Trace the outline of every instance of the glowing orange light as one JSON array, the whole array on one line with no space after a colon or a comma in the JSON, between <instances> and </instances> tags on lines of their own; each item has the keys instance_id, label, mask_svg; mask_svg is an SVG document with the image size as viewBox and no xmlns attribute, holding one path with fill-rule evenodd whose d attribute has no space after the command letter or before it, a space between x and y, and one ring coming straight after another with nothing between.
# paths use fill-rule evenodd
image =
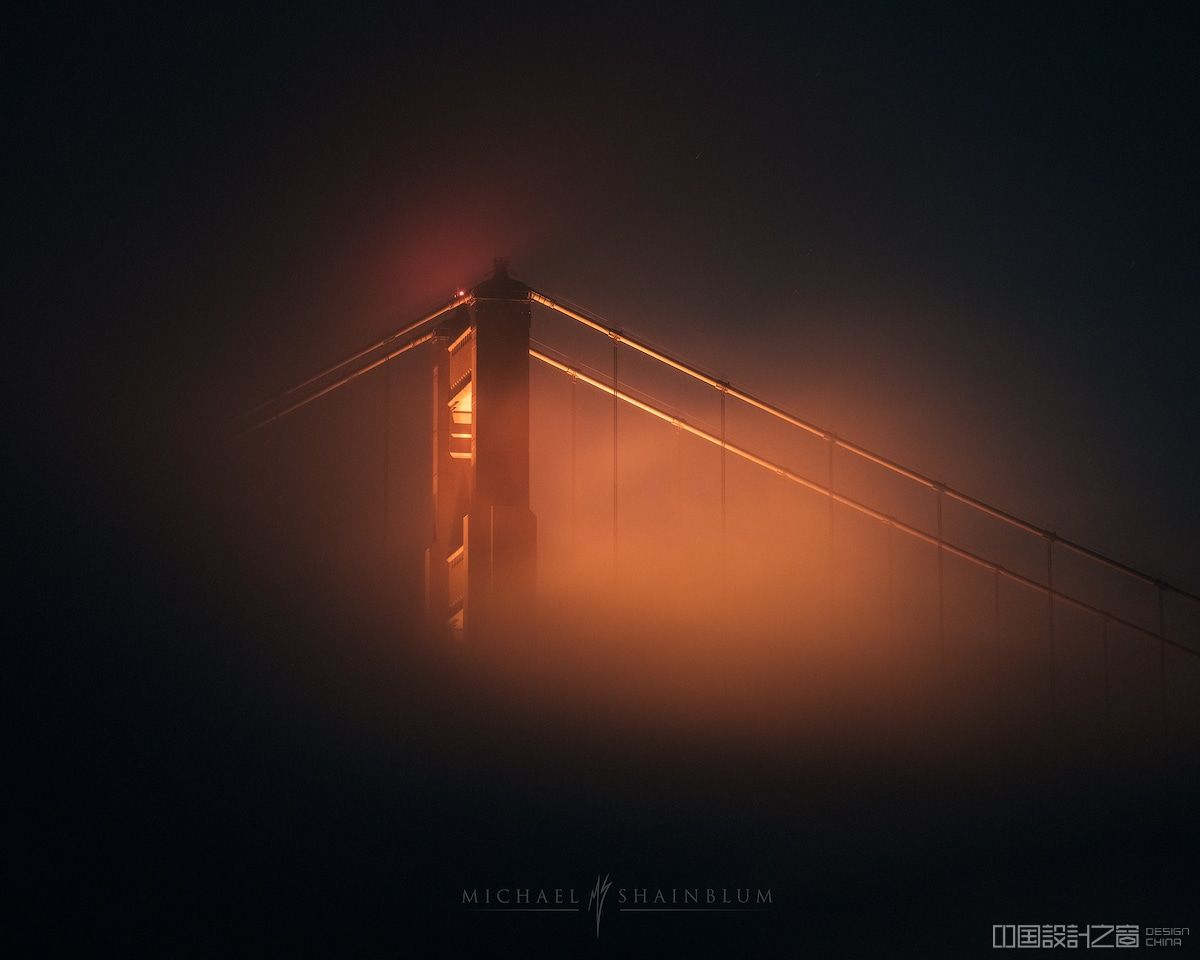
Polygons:
<instances>
[{"instance_id":1,"label":"glowing orange light","mask_svg":"<svg viewBox=\"0 0 1200 960\"><path fill-rule=\"evenodd\" d=\"M449 402L452 422L450 453L453 459L471 459L471 448L473 415L473 387L469 380Z\"/></svg>"}]
</instances>

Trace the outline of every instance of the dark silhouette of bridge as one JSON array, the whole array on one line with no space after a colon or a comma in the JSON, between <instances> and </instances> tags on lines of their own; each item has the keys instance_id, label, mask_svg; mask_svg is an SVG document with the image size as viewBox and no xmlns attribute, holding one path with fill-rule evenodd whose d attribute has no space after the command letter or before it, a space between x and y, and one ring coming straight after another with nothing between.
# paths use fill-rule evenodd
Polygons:
<instances>
[{"instance_id":1,"label":"dark silhouette of bridge","mask_svg":"<svg viewBox=\"0 0 1200 960\"><path fill-rule=\"evenodd\" d=\"M571 525L575 539L581 395L589 392L612 406L606 417L611 519L607 537L591 530L586 578L598 590L621 586L620 572L636 549L622 543L622 426L618 411L627 408L716 454L710 540L716 541L717 588L733 609L753 603L729 582L733 567L729 471L738 463L777 479L823 505L825 530L816 530L818 509L799 530L815 557L803 576L821 582L806 597L825 608L816 628L836 633L835 514L860 520L884 535L868 547L885 555L887 612L876 632L894 623L905 602L903 542L932 551L937 669L943 689L951 683L953 587L965 570L976 570L974 617L999 646L1011 590L1019 592L1025 613L1013 619L1030 626L1032 598L1040 598L1050 731L1055 730L1060 708L1061 643L1077 643L1081 616L1101 649L1105 727L1111 726L1111 688L1122 667L1111 662L1110 645L1134 639L1153 653L1154 682L1140 689L1151 700L1165 759L1174 725L1193 711L1188 685L1200 659L1194 628L1200 597L843 438L561 299L535 290L509 276L505 261L498 259L494 276L298 384L248 414L248 434L259 435L339 389L423 347L432 383L431 531L424 556L426 617L432 631L448 643L467 645L517 631L533 614L539 570L539 528L531 508L531 368L559 375L569 384ZM691 417L633 383L625 367L635 358L699 388L717 402L715 418ZM531 336L533 307L541 307L607 341L607 370ZM771 451L735 436L729 420L737 408L786 431L782 443ZM839 476L860 466L899 488L884 494ZM801 439L807 446L805 456L794 455ZM599 489L594 462L589 482Z\"/></svg>"}]
</instances>

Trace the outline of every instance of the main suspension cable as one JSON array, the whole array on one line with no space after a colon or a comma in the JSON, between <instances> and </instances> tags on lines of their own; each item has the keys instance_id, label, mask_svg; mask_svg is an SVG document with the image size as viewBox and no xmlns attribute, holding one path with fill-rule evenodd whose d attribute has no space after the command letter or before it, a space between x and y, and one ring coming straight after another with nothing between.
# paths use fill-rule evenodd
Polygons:
<instances>
[{"instance_id":1,"label":"main suspension cable","mask_svg":"<svg viewBox=\"0 0 1200 960\"><path fill-rule=\"evenodd\" d=\"M300 409L397 357L433 339L435 335L432 331L411 340L381 357L355 370L338 380L306 396L286 407L256 422L245 432L254 432Z\"/></svg>"},{"instance_id":2,"label":"main suspension cable","mask_svg":"<svg viewBox=\"0 0 1200 960\"><path fill-rule=\"evenodd\" d=\"M916 539L1042 593L1147 636L1198 657L1200 652L1138 624L1117 616L994 562L930 534L847 496L838 493L787 468L738 445L726 442L723 448L728 452L884 524L888 524ZM721 437L700 428L595 378L532 347L529 356L586 384L718 447L723 446Z\"/></svg>"},{"instance_id":3,"label":"main suspension cable","mask_svg":"<svg viewBox=\"0 0 1200 960\"><path fill-rule=\"evenodd\" d=\"M246 416L251 417L332 375L346 366L368 356L373 352L418 331L427 324L471 300L469 295L464 294L459 296L410 324L389 334L297 384L275 397L261 403L247 412Z\"/></svg>"},{"instance_id":4,"label":"main suspension cable","mask_svg":"<svg viewBox=\"0 0 1200 960\"><path fill-rule=\"evenodd\" d=\"M685 375L697 380L773 417L812 434L877 465L1026 532L1054 542L1060 547L1151 585L1168 589L1194 602L1200 603L1200 596L1165 582L1144 572L1077 543L1060 537L1054 533L922 474L839 436L734 386L667 353L535 290L530 290L530 299L611 338Z\"/></svg>"}]
</instances>

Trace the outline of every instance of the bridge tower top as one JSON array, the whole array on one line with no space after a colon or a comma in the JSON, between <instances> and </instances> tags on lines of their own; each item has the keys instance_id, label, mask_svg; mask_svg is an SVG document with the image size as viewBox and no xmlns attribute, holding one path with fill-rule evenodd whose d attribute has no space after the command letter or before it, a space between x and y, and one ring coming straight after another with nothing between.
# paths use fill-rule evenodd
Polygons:
<instances>
[{"instance_id":1,"label":"bridge tower top","mask_svg":"<svg viewBox=\"0 0 1200 960\"><path fill-rule=\"evenodd\" d=\"M471 292L474 299L497 300L528 300L530 291L528 286L510 276L508 272L508 257L496 257L494 261L494 272L492 277L476 285Z\"/></svg>"},{"instance_id":2,"label":"bridge tower top","mask_svg":"<svg viewBox=\"0 0 1200 960\"><path fill-rule=\"evenodd\" d=\"M529 507L529 341L532 301L529 287L508 275L507 259L497 257L493 276L474 287L466 304L465 330L460 316L444 333L435 352L434 438L434 483L435 535L428 554L427 604L432 623L439 628L447 622L454 633L494 636L525 620L532 606L536 565L536 521Z\"/></svg>"}]
</instances>

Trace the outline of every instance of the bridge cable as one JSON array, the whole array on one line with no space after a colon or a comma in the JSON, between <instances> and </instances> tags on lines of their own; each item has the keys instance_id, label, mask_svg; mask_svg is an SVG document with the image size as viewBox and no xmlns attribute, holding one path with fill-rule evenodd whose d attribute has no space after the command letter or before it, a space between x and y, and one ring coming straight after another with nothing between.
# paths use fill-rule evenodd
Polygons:
<instances>
[{"instance_id":1,"label":"bridge cable","mask_svg":"<svg viewBox=\"0 0 1200 960\"><path fill-rule=\"evenodd\" d=\"M246 416L250 417L279 403L296 393L315 384L345 367L402 338L416 332L429 323L470 300L470 295L463 295L458 297L402 328L391 333L293 386L275 397L263 402L246 412Z\"/></svg>"},{"instance_id":2,"label":"bridge cable","mask_svg":"<svg viewBox=\"0 0 1200 960\"><path fill-rule=\"evenodd\" d=\"M676 425L674 431L674 502L673 523L675 530L680 532L675 539L674 548L676 556L682 556L688 549L687 539L682 532L687 530L689 526L683 504L685 490L683 458L683 430Z\"/></svg>"},{"instance_id":3,"label":"bridge cable","mask_svg":"<svg viewBox=\"0 0 1200 960\"><path fill-rule=\"evenodd\" d=\"M1056 599L1100 617L1108 617L1111 621L1143 635L1158 639L1175 648L1200 658L1200 652L1180 642L1159 635L1153 630L1099 608L1088 602L1049 588L1039 581L991 561L947 541L942 541L941 546L944 551L983 569L996 571L1009 580L1041 593L1052 593ZM777 474L809 490L881 523L891 523L902 532L933 547L939 546L937 538L911 525L818 483L736 444L726 442L726 450L731 454ZM597 379L532 347L530 356L568 375L574 375L580 381L611 396L615 394L617 399L716 446L721 446L720 437Z\"/></svg>"},{"instance_id":4,"label":"bridge cable","mask_svg":"<svg viewBox=\"0 0 1200 960\"><path fill-rule=\"evenodd\" d=\"M618 353L620 341L615 335L612 340L612 371L613 393L612 420L612 474L613 490L612 495L613 537L612 557L614 586L616 590L619 575L618 532L618 412L619 406Z\"/></svg>"},{"instance_id":5,"label":"bridge cable","mask_svg":"<svg viewBox=\"0 0 1200 960\"><path fill-rule=\"evenodd\" d=\"M886 526L887 589L887 619L889 636L896 637L896 627L894 571L894 526L890 521Z\"/></svg>"},{"instance_id":6,"label":"bridge cable","mask_svg":"<svg viewBox=\"0 0 1200 960\"><path fill-rule=\"evenodd\" d=\"M576 377L571 377L571 395L570 482L570 488L571 544L573 561L577 563L578 559L577 476L577 440L578 430L577 425L578 385Z\"/></svg>"},{"instance_id":7,"label":"bridge cable","mask_svg":"<svg viewBox=\"0 0 1200 960\"><path fill-rule=\"evenodd\" d=\"M1050 534L1046 539L1047 613L1048 621L1050 712L1051 761L1057 771L1058 743L1058 718L1056 668L1056 648L1053 576L1053 555L1054 535Z\"/></svg>"},{"instance_id":8,"label":"bridge cable","mask_svg":"<svg viewBox=\"0 0 1200 960\"><path fill-rule=\"evenodd\" d=\"M384 462L384 505L385 509L384 536L384 558L386 562L390 557L391 543L390 503L390 458L391 436L390 423L391 379L391 364L384 364L384 442L383 446Z\"/></svg>"},{"instance_id":9,"label":"bridge cable","mask_svg":"<svg viewBox=\"0 0 1200 960\"><path fill-rule=\"evenodd\" d=\"M1162 737L1162 758L1164 797L1168 786L1170 769L1169 728L1167 704L1167 692L1165 610L1165 600L1162 585L1158 589L1159 657L1160 706Z\"/></svg>"},{"instance_id":10,"label":"bridge cable","mask_svg":"<svg viewBox=\"0 0 1200 960\"><path fill-rule=\"evenodd\" d=\"M726 423L726 390L720 390L720 436L721 440L720 469L720 561L721 607L723 617L728 615L727 602L728 589L727 584L727 446Z\"/></svg>"},{"instance_id":11,"label":"bridge cable","mask_svg":"<svg viewBox=\"0 0 1200 960\"><path fill-rule=\"evenodd\" d=\"M663 351L607 325L540 292L531 290L530 299L589 328L619 340L633 349L675 370L714 388L727 387L728 395L758 410L820 438L828 438L834 435L816 425L713 376ZM1045 539L1053 535L1050 531L947 485L941 484L944 495L1016 528ZM932 490L940 486L938 481L841 437L833 437L833 442L842 449ZM1156 586L1162 582L1144 572L1075 542L1059 537L1054 537L1059 546L1122 573ZM1171 584L1165 584L1168 589L1200 604L1200 596Z\"/></svg>"},{"instance_id":12,"label":"bridge cable","mask_svg":"<svg viewBox=\"0 0 1200 960\"><path fill-rule=\"evenodd\" d=\"M1003 697L1003 681L1004 677L1003 662L1003 646L1001 638L1001 610L1000 587L1000 573L997 567L993 572L993 640L994 676L993 705L996 711L994 719L998 722L1002 721L1004 714L1001 708Z\"/></svg>"},{"instance_id":13,"label":"bridge cable","mask_svg":"<svg viewBox=\"0 0 1200 960\"><path fill-rule=\"evenodd\" d=\"M1113 753L1111 707L1110 654L1110 634L1108 616L1101 617L1103 650L1104 694L1105 753L1111 771Z\"/></svg>"},{"instance_id":14,"label":"bridge cable","mask_svg":"<svg viewBox=\"0 0 1200 960\"><path fill-rule=\"evenodd\" d=\"M946 651L945 616L944 572L943 502L942 487L935 488L936 504L937 567L938 583L938 623L939 663L943 733L948 733L949 690Z\"/></svg>"},{"instance_id":15,"label":"bridge cable","mask_svg":"<svg viewBox=\"0 0 1200 960\"><path fill-rule=\"evenodd\" d=\"M353 371L333 383L305 396L286 407L262 419L247 429L247 433L254 432L267 426L300 409L397 357L435 338L435 333L429 332L410 340L379 358Z\"/></svg>"},{"instance_id":16,"label":"bridge cable","mask_svg":"<svg viewBox=\"0 0 1200 960\"><path fill-rule=\"evenodd\" d=\"M836 640L836 593L836 549L835 526L835 502L832 496L828 499L827 522L826 577L826 596L829 636L831 641ZM828 434L829 441L827 463L827 484L830 491L834 489L835 438L833 434Z\"/></svg>"}]
</instances>

